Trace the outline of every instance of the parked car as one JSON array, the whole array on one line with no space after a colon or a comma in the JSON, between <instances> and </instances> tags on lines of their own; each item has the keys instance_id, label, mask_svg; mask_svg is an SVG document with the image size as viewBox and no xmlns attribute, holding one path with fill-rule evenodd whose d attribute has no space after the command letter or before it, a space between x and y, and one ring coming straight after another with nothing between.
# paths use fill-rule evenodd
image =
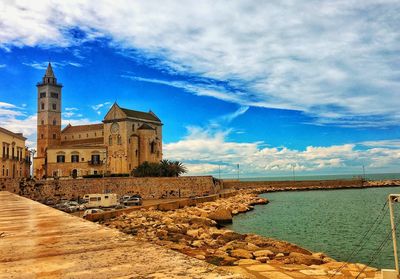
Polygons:
<instances>
[{"instance_id":1,"label":"parked car","mask_svg":"<svg viewBox=\"0 0 400 279\"><path fill-rule=\"evenodd\" d=\"M86 218L87 215L98 213L104 212L104 210L96 208L91 208L93 209L88 209L84 212L83 217L84 218Z\"/></svg>"},{"instance_id":2,"label":"parked car","mask_svg":"<svg viewBox=\"0 0 400 279\"><path fill-rule=\"evenodd\" d=\"M47 205L52 206L56 204L55 200L52 198L47 198L43 200L43 204Z\"/></svg>"},{"instance_id":3,"label":"parked car","mask_svg":"<svg viewBox=\"0 0 400 279\"><path fill-rule=\"evenodd\" d=\"M74 201L70 201L65 203L68 207L73 208L76 210L74 211L81 210L85 210L86 208L87 207L83 204L79 204L78 202Z\"/></svg>"},{"instance_id":4,"label":"parked car","mask_svg":"<svg viewBox=\"0 0 400 279\"><path fill-rule=\"evenodd\" d=\"M120 198L120 203L122 203L122 204L126 201L130 199L131 196L129 195L125 195Z\"/></svg>"},{"instance_id":5,"label":"parked car","mask_svg":"<svg viewBox=\"0 0 400 279\"><path fill-rule=\"evenodd\" d=\"M130 206L135 205L137 206L142 205L142 198L139 196L133 195L135 196L131 196L128 200L124 201L123 205L124 204L126 206Z\"/></svg>"}]
</instances>

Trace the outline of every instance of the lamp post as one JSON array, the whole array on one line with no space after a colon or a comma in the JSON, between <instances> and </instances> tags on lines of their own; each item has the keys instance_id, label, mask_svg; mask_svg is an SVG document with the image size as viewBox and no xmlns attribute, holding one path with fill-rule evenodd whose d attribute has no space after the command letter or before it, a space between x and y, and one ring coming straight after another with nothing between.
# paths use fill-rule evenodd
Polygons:
<instances>
[{"instance_id":1,"label":"lamp post","mask_svg":"<svg viewBox=\"0 0 400 279\"><path fill-rule=\"evenodd\" d=\"M391 194L388 196L388 200L390 212L390 219L392 232L393 248L395 264L396 273L399 274L399 268L397 250L396 230L396 227L394 221L393 202L400 202L400 194Z\"/></svg>"},{"instance_id":2,"label":"lamp post","mask_svg":"<svg viewBox=\"0 0 400 279\"><path fill-rule=\"evenodd\" d=\"M29 165L31 175L32 175L33 178L34 176L34 169L33 162L36 151L33 147L32 149L28 149L29 153L30 153L29 156L29 161L30 161L29 163L30 167Z\"/></svg>"}]
</instances>

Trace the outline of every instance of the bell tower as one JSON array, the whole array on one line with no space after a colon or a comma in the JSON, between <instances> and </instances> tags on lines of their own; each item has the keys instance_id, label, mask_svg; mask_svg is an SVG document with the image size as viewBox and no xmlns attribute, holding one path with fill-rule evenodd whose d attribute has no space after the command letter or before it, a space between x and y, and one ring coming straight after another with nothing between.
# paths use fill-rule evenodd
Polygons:
<instances>
[{"instance_id":1,"label":"bell tower","mask_svg":"<svg viewBox=\"0 0 400 279\"><path fill-rule=\"evenodd\" d=\"M58 83L52 68L51 63L49 63L45 74L41 81L37 85L37 98L38 102L37 113L37 145L36 162L34 168L34 173L36 177L41 178L47 173L45 172L46 166L46 148L60 145L61 141L61 97L62 85Z\"/></svg>"}]
</instances>

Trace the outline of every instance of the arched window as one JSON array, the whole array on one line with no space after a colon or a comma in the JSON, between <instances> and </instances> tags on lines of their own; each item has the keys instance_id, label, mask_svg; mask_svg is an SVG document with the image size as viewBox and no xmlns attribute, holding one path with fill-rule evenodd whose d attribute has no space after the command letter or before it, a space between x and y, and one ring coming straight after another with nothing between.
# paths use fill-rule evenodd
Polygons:
<instances>
[{"instance_id":1,"label":"arched window","mask_svg":"<svg viewBox=\"0 0 400 279\"><path fill-rule=\"evenodd\" d=\"M41 109L44 110L45 108L45 106L43 102L41 104Z\"/></svg>"},{"instance_id":2,"label":"arched window","mask_svg":"<svg viewBox=\"0 0 400 279\"><path fill-rule=\"evenodd\" d=\"M118 135L118 145L121 145L122 143L122 139L120 135Z\"/></svg>"},{"instance_id":3,"label":"arched window","mask_svg":"<svg viewBox=\"0 0 400 279\"><path fill-rule=\"evenodd\" d=\"M109 139L109 145L112 145L112 136L110 134Z\"/></svg>"},{"instance_id":4,"label":"arched window","mask_svg":"<svg viewBox=\"0 0 400 279\"><path fill-rule=\"evenodd\" d=\"M56 119L53 120L53 125L56 125L57 123Z\"/></svg>"},{"instance_id":5,"label":"arched window","mask_svg":"<svg viewBox=\"0 0 400 279\"><path fill-rule=\"evenodd\" d=\"M150 144L151 153L155 153L155 150L156 144L153 140Z\"/></svg>"},{"instance_id":6,"label":"arched window","mask_svg":"<svg viewBox=\"0 0 400 279\"><path fill-rule=\"evenodd\" d=\"M44 120L41 120L41 125L44 125Z\"/></svg>"}]
</instances>

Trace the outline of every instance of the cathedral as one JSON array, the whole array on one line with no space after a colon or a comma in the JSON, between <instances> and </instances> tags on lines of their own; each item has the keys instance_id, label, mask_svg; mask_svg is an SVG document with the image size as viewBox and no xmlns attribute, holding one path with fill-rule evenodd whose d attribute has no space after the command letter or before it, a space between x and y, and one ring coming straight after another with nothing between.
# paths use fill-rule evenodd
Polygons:
<instances>
[{"instance_id":1,"label":"cathedral","mask_svg":"<svg viewBox=\"0 0 400 279\"><path fill-rule=\"evenodd\" d=\"M159 162L162 158L162 122L152 111L144 112L132 110L120 107L117 103L113 104L101 123L86 125L68 125L61 130L62 94L62 85L58 83L50 63L42 80L37 85L37 150L34 160L33 175L37 178L76 178L94 175L123 175L128 174L139 165L144 162Z\"/></svg>"}]
</instances>

